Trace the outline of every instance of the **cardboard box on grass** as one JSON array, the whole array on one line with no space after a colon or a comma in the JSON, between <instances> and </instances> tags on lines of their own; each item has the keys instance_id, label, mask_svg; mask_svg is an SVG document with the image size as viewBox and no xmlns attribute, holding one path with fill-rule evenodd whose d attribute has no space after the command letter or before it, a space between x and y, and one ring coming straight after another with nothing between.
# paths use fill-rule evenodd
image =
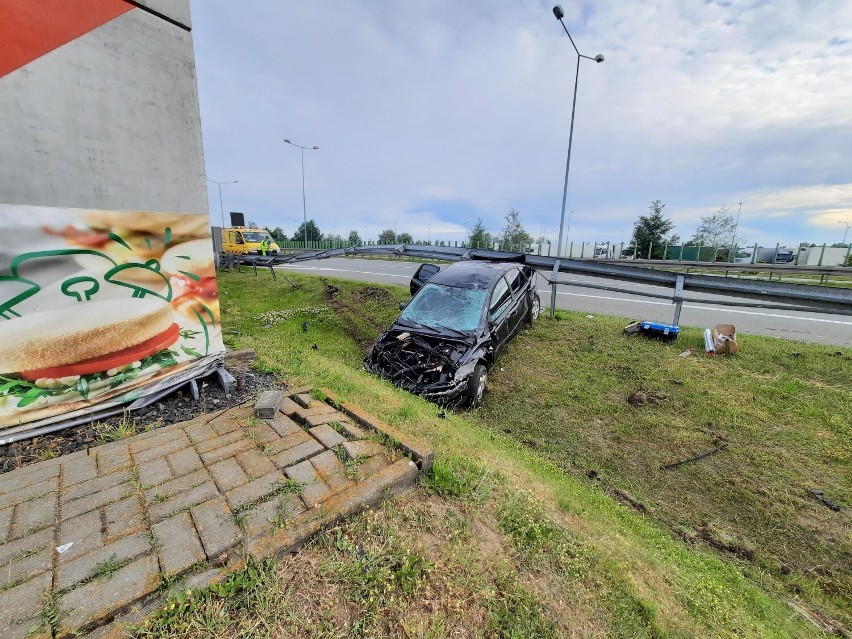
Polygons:
<instances>
[{"instance_id":1,"label":"cardboard box on grass","mask_svg":"<svg viewBox=\"0 0 852 639\"><path fill-rule=\"evenodd\" d=\"M736 339L736 330L734 325L726 324L716 324L712 331L712 336L716 354L734 354L738 352L738 345Z\"/></svg>"}]
</instances>

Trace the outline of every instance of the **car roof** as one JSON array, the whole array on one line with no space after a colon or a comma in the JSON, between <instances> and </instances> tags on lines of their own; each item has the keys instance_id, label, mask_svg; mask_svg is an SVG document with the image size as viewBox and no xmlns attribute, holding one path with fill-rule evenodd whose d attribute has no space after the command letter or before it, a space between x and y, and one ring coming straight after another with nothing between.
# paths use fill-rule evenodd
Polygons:
<instances>
[{"instance_id":1,"label":"car roof","mask_svg":"<svg viewBox=\"0 0 852 639\"><path fill-rule=\"evenodd\" d=\"M473 289L488 288L504 273L518 267L517 263L478 261L469 260L454 263L444 268L429 279L427 283L432 283L460 288L469 288Z\"/></svg>"}]
</instances>

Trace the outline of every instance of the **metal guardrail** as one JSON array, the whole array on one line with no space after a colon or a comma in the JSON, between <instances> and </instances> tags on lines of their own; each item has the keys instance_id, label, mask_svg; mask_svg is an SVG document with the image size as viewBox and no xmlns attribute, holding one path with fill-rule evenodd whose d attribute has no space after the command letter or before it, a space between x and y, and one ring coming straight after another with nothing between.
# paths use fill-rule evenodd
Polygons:
<instances>
[{"instance_id":1,"label":"metal guardrail","mask_svg":"<svg viewBox=\"0 0 852 639\"><path fill-rule=\"evenodd\" d=\"M840 266L797 265L793 263L739 263L688 261L615 259L595 260L613 264L652 267L661 267L666 269L697 268L708 270L743 272L768 272L772 274L803 274L825 276L834 275L852 277L852 268Z\"/></svg>"},{"instance_id":2,"label":"metal guardrail","mask_svg":"<svg viewBox=\"0 0 852 639\"><path fill-rule=\"evenodd\" d=\"M792 311L852 315L852 289L836 288L780 282L736 279L705 275L664 271L639 266L635 260L627 260L628 264L605 261L572 260L522 253L514 253L484 249L411 245L384 245L303 252L295 255L257 256L228 256L235 264L256 267L268 267L274 276L273 266L317 259L363 255L408 256L424 260L457 261L471 259L518 262L539 270L551 287L551 315L555 308L556 285L562 284L661 299L670 299L675 306L674 325L678 323L682 302L719 305L740 306ZM559 273L569 273L647 284L674 289L671 295L584 283L559 281ZM725 295L740 298L750 298L755 301L710 300L685 297L685 291ZM736 265L749 267L752 271L756 265Z\"/></svg>"}]
</instances>

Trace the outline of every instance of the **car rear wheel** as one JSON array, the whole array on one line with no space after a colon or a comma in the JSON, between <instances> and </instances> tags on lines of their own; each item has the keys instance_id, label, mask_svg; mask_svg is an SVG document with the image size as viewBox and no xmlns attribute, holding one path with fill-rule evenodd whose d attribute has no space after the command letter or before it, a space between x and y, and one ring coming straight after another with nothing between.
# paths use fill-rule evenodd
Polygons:
<instances>
[{"instance_id":1,"label":"car rear wheel","mask_svg":"<svg viewBox=\"0 0 852 639\"><path fill-rule=\"evenodd\" d=\"M527 322L531 324L539 318L541 310L541 303L540 298L538 294L534 294L531 301L529 310L527 318Z\"/></svg>"},{"instance_id":2,"label":"car rear wheel","mask_svg":"<svg viewBox=\"0 0 852 639\"><path fill-rule=\"evenodd\" d=\"M481 405L487 382L487 371L485 366L481 364L477 364L468 381L466 392L466 403L471 408L475 408Z\"/></svg>"}]
</instances>

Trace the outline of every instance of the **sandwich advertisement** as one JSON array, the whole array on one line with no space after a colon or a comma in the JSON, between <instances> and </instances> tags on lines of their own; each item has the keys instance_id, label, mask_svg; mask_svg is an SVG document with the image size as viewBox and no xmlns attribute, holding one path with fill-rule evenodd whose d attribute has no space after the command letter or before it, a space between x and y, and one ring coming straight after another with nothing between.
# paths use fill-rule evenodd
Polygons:
<instances>
[{"instance_id":1,"label":"sandwich advertisement","mask_svg":"<svg viewBox=\"0 0 852 639\"><path fill-rule=\"evenodd\" d=\"M221 362L223 348L210 226L208 215L152 212L68 209L0 204L0 442L5 434L60 421L139 399L168 385L161 383Z\"/></svg>"}]
</instances>

